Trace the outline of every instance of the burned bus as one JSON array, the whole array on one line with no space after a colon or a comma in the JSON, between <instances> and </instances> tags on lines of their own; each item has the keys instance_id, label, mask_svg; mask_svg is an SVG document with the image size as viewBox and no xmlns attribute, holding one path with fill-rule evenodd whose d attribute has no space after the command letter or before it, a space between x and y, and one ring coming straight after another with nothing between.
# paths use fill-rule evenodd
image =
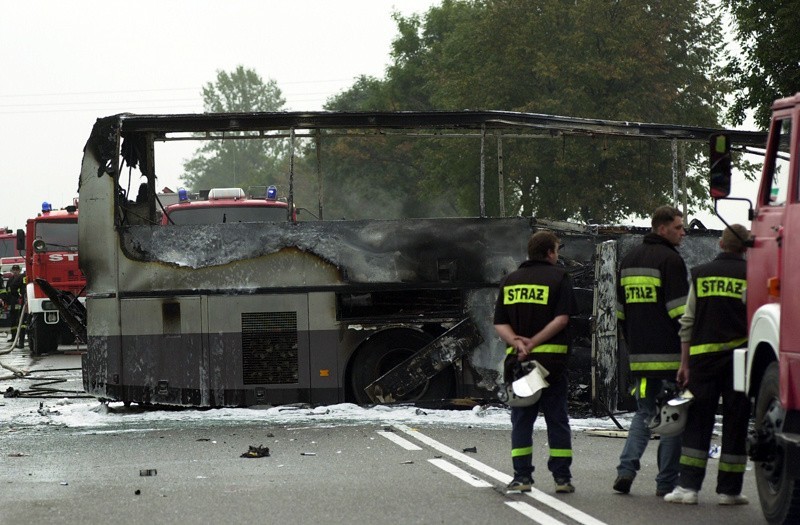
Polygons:
<instances>
[{"instance_id":1,"label":"burned bus","mask_svg":"<svg viewBox=\"0 0 800 525\"><path fill-rule=\"evenodd\" d=\"M499 385L504 348L493 332L492 317L498 282L524 259L527 237L538 228L554 229L565 239L564 258L578 285L581 306L575 343L591 349L596 326L606 326L590 364L599 385L615 381L616 338L613 328L613 284L596 289L597 246L632 232L527 217L486 217L481 185L479 216L393 219L321 220L325 167L319 152L322 137L431 132L438 136L469 136L484 148L487 131L552 135L553 128L597 134L598 122L506 112L342 113L319 112L180 115L117 115L97 120L85 148L80 178L80 266L87 279L87 350L82 362L84 389L101 400L208 407L304 402L313 404L394 402L469 396L490 397ZM168 224L154 189L159 172L157 149L170 141L190 140L286 140L290 143L285 205L280 219ZM316 173L320 212L317 220L295 220L294 142L304 140L317 150ZM674 136L657 129L629 123L607 123L610 132ZM144 180L135 200L127 195L132 172ZM710 130L680 129L686 139L705 140Z\"/></svg>"}]
</instances>

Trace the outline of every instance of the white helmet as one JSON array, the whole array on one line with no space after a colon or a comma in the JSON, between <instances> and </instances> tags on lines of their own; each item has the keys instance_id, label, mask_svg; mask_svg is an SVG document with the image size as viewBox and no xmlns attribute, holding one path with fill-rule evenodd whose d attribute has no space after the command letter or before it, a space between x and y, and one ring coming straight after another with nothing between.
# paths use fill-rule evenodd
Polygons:
<instances>
[{"instance_id":1,"label":"white helmet","mask_svg":"<svg viewBox=\"0 0 800 525\"><path fill-rule=\"evenodd\" d=\"M677 436L683 432L688 418L688 410L693 397L690 391L685 390L679 395L660 404L658 412L649 426L651 431L665 437Z\"/></svg>"},{"instance_id":2,"label":"white helmet","mask_svg":"<svg viewBox=\"0 0 800 525\"><path fill-rule=\"evenodd\" d=\"M536 361L528 361L520 364L522 376L510 383L506 383L499 393L498 396L501 401L512 407L524 407L533 405L540 400L542 389L550 385L544 378L550 373Z\"/></svg>"}]
</instances>

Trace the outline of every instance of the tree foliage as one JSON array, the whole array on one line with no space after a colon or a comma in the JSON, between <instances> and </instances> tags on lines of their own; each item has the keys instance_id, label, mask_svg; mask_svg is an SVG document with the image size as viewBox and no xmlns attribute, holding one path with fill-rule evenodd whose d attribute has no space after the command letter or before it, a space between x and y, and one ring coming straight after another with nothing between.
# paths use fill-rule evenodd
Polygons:
<instances>
[{"instance_id":1,"label":"tree foliage","mask_svg":"<svg viewBox=\"0 0 800 525\"><path fill-rule=\"evenodd\" d=\"M630 121L672 123L716 127L726 92L719 70L720 17L701 0L643 3L598 0L535 2L512 0L446 0L423 15L394 16L399 30L392 49L392 61L383 80L363 79L328 103L327 109L448 110L472 109L504 110ZM672 200L672 158L670 142L634 142L603 138L560 138L553 140L503 139L505 207L508 213L611 222L632 214L647 215L658 205ZM474 140L456 144L413 145L401 163L390 170L374 166L366 171L336 170L339 188L376 181L382 189L398 187L400 200L434 195L460 213L475 214L478 210L479 141ZM496 143L491 136L485 146L488 214L499 214ZM707 193L700 176L688 180L689 202L696 206ZM681 156L689 167L701 161L703 146L686 147ZM384 145L375 140L364 157L379 156Z\"/></svg>"},{"instance_id":2,"label":"tree foliage","mask_svg":"<svg viewBox=\"0 0 800 525\"><path fill-rule=\"evenodd\" d=\"M192 190L208 189L215 187L234 187L265 186L286 180L286 158L288 147L285 140L276 139L270 140L231 139L205 141L196 151L192 158L184 162L183 182ZM238 66L233 72L218 71L216 81L207 83L202 91L205 112L250 112L259 111L272 112L282 110L285 104L281 91L274 80L265 81L253 70Z\"/></svg>"},{"instance_id":3,"label":"tree foliage","mask_svg":"<svg viewBox=\"0 0 800 525\"><path fill-rule=\"evenodd\" d=\"M778 98L793 95L800 90L800 37L798 31L800 24L800 0L724 0L725 5L733 17L736 28L736 42L741 49L741 53L730 53L725 73L731 78L736 95L728 114L733 122L740 124L744 121L748 110L753 110L756 123L761 129L767 129L772 102Z\"/></svg>"}]
</instances>

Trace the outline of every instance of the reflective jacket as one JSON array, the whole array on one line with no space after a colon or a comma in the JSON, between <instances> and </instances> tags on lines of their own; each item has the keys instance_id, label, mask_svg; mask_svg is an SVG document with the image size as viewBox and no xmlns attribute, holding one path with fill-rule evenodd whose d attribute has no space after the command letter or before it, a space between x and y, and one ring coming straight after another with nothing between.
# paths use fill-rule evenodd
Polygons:
<instances>
[{"instance_id":1,"label":"reflective jacket","mask_svg":"<svg viewBox=\"0 0 800 525\"><path fill-rule=\"evenodd\" d=\"M630 370L635 376L668 379L674 379L680 363L679 319L684 310L689 286L686 266L681 256L670 242L657 234L651 233L644 237L643 243L630 251L622 260L618 277L617 300L617 314L629 352Z\"/></svg>"},{"instance_id":2,"label":"reflective jacket","mask_svg":"<svg viewBox=\"0 0 800 525\"><path fill-rule=\"evenodd\" d=\"M711 262L695 267L692 271L692 282L695 301L694 308L694 321L691 331L689 362L692 377L700 375L713 376L720 371L725 371L732 357L732 350L745 345L747 341L747 328L746 306L743 300L746 288L746 260L739 254L721 253Z\"/></svg>"},{"instance_id":3,"label":"reflective jacket","mask_svg":"<svg viewBox=\"0 0 800 525\"><path fill-rule=\"evenodd\" d=\"M494 324L509 324L517 335L531 337L540 331L557 316L574 314L576 310L574 294L571 280L565 268L542 261L529 261L521 264L518 270L508 275L500 284L500 291L495 309ZM568 327L556 334L549 340L531 350L528 360L537 360L552 375L553 381L566 371L570 339ZM512 348L505 363L507 382L509 369L517 362L516 351Z\"/></svg>"}]
</instances>

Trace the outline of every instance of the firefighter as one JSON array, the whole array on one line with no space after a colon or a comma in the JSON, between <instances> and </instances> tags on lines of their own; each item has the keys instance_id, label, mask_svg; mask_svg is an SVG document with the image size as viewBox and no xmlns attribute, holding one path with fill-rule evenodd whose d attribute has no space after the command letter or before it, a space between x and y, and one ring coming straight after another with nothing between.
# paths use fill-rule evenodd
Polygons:
<instances>
[{"instance_id":1,"label":"firefighter","mask_svg":"<svg viewBox=\"0 0 800 525\"><path fill-rule=\"evenodd\" d=\"M622 260L619 271L617 293L617 316L629 353L630 371L635 379L634 394L637 406L620 459L613 488L616 492L628 494L640 467L640 462L651 436L648 424L657 413L657 399L664 391L675 388L675 378L680 362L679 319L683 312L688 291L688 278L686 266L677 249L685 235L682 213L672 206L661 206L654 211L651 220L652 230L644 238L642 244L632 249ZM671 492L678 481L681 437L676 436L661 436L658 447L658 473L656 477L656 495L661 497Z\"/></svg>"},{"instance_id":2,"label":"firefighter","mask_svg":"<svg viewBox=\"0 0 800 525\"><path fill-rule=\"evenodd\" d=\"M502 281L495 310L494 323L498 335L508 346L505 362L506 382L514 368L521 362L535 360L550 373L546 378L550 385L542 390L539 400L528 406L511 406L513 479L507 490L526 492L531 490L534 467L532 463L533 428L540 409L546 421L549 450L548 467L554 477L556 493L571 493L575 490L571 482L572 447L567 405L568 385L567 363L569 339L567 330L570 316L576 309L572 282L566 270L557 265L559 240L553 232L539 231L531 236L528 243L528 259Z\"/></svg>"},{"instance_id":3,"label":"firefighter","mask_svg":"<svg viewBox=\"0 0 800 525\"><path fill-rule=\"evenodd\" d=\"M16 335L22 307L20 302L20 298L24 298L25 288L24 275L22 275L20 266L15 264L11 269L12 275L8 280L6 284L6 296L9 304L11 320L11 336L13 340ZM24 330L21 330L17 342L17 348L24 348Z\"/></svg>"},{"instance_id":4,"label":"firefighter","mask_svg":"<svg viewBox=\"0 0 800 525\"><path fill-rule=\"evenodd\" d=\"M667 502L695 504L705 476L710 444L719 400L722 396L723 434L716 489L719 505L739 505L749 503L741 493L747 460L746 443L751 404L745 394L733 390L733 349L746 345L748 328L744 298L746 282L745 240L749 238L749 231L743 225L735 224L724 229L720 243L721 253L711 262L692 268L690 290L680 332L682 351L677 380L680 385L688 388L695 398L689 406L680 459L680 485L664 498Z\"/></svg>"}]
</instances>

